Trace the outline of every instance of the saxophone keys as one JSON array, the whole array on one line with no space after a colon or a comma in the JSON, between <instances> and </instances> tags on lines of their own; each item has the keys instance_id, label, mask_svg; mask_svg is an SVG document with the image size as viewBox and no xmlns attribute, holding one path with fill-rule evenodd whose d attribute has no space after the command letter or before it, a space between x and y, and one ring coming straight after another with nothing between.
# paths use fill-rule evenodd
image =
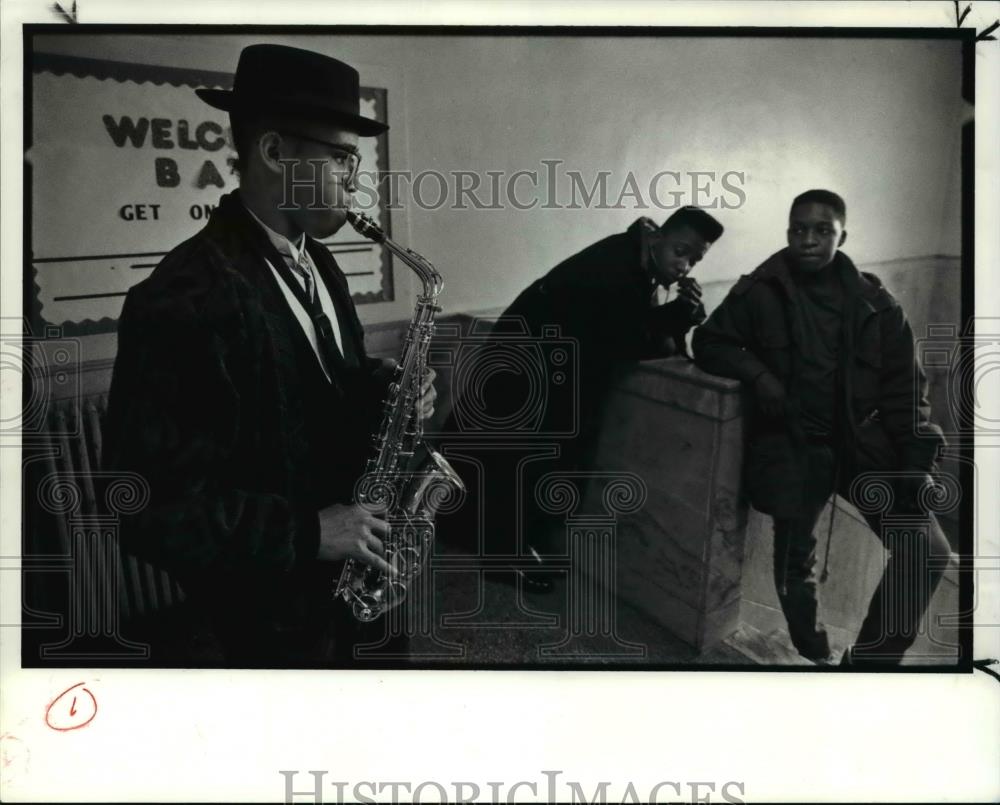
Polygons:
<instances>
[{"instance_id":1,"label":"saxophone keys","mask_svg":"<svg viewBox=\"0 0 1000 805\"><path fill-rule=\"evenodd\" d=\"M391 548L386 550L385 558L394 574L389 576L390 579L395 578L404 578L406 571L406 564L404 559L396 549Z\"/></svg>"},{"instance_id":2,"label":"saxophone keys","mask_svg":"<svg viewBox=\"0 0 1000 805\"><path fill-rule=\"evenodd\" d=\"M389 582L386 587L386 600L383 607L383 611L392 608L401 604L406 600L407 591L406 586L398 582Z\"/></svg>"},{"instance_id":3,"label":"saxophone keys","mask_svg":"<svg viewBox=\"0 0 1000 805\"><path fill-rule=\"evenodd\" d=\"M371 622L378 618L381 613L380 603L375 593L358 596L354 602L352 608L353 613L356 619L362 622Z\"/></svg>"},{"instance_id":4,"label":"saxophone keys","mask_svg":"<svg viewBox=\"0 0 1000 805\"><path fill-rule=\"evenodd\" d=\"M405 567L405 574L401 577L406 578L413 577L419 573L421 569L421 553L412 547L407 547L400 550L399 555L401 564Z\"/></svg>"}]
</instances>

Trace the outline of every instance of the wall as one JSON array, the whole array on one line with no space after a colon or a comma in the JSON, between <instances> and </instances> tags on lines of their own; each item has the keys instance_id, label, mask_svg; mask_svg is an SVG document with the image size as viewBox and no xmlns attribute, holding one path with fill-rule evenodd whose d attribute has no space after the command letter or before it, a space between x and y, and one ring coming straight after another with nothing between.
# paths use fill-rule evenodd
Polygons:
<instances>
[{"instance_id":1,"label":"wall","mask_svg":"<svg viewBox=\"0 0 1000 805\"><path fill-rule=\"evenodd\" d=\"M746 201L742 208L716 211L728 231L698 270L703 283L720 282L720 291L783 244L787 204L794 194L813 185L835 188L848 199L850 239L845 249L859 264L954 253L958 246L958 124L964 113L959 91L961 62L958 43L896 40L672 38L376 36L47 36L36 39L36 50L231 72L244 45L258 41L281 41L337 55L360 66L363 79L388 85L392 163L398 169L541 171L540 201L548 196L542 159L562 160L556 192L568 201L567 169L581 170L589 186L599 170L611 170L609 200L613 205L630 169L648 205L648 181L659 171L743 171ZM448 281L442 302L446 312L500 309L529 281L591 241L624 228L639 214L666 217L660 209L640 209L626 196L621 209L421 210L410 204L394 223L399 238L434 260ZM363 306L360 313L367 324L408 318L413 298L396 275L401 297L394 303ZM673 185L665 178L660 195L666 203ZM732 192L722 194L728 204L739 200ZM113 350L113 337L99 351Z\"/></svg>"},{"instance_id":2,"label":"wall","mask_svg":"<svg viewBox=\"0 0 1000 805\"><path fill-rule=\"evenodd\" d=\"M698 270L710 311L739 277L783 245L788 202L798 192L812 186L832 187L846 197L849 209L847 253L863 268L877 273L903 304L918 337L929 323L958 320L960 222L959 125L968 113L960 98L960 45L916 40L652 39L359 36L39 36L35 49L55 53L231 72L242 47L256 41L277 41L326 52L358 65L365 81L388 86L392 168L402 170L544 171L542 160L562 160L561 170L580 170L590 185L599 170L610 171L611 203L630 169L644 192L657 171L745 171L746 202L741 208L716 211L728 231ZM526 285L562 259L600 237L623 229L641 213L662 220L665 212L639 208L627 197L622 209L421 210L411 204L393 220L398 239L427 255L446 276L445 312L500 310ZM761 611L776 615L769 569L768 528L756 517L747 536L746 598ZM399 330L391 323L409 318L413 287L397 273L398 300L360 308L376 352L397 353ZM861 577L825 599L843 628L856 628L857 610L838 612L839 605L865 599L855 587L873 582ZM114 357L114 336L86 339L84 359ZM855 544L867 544L870 559L878 548L850 513L845 513ZM538 197L545 199L551 190L543 180ZM565 198L569 188L564 180L557 191ZM107 364L98 373L106 383Z\"/></svg>"}]
</instances>

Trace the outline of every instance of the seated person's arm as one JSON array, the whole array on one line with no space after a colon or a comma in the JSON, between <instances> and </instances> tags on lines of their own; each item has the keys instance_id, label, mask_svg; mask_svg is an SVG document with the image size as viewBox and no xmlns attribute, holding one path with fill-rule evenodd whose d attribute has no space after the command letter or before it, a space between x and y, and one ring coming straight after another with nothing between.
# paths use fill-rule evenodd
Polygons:
<instances>
[{"instance_id":1,"label":"seated person's arm","mask_svg":"<svg viewBox=\"0 0 1000 805\"><path fill-rule=\"evenodd\" d=\"M745 294L736 294L731 291L705 322L694 331L692 343L696 365L705 372L740 380L751 385L763 374L769 370L751 349L754 339L751 315Z\"/></svg>"},{"instance_id":2,"label":"seated person's arm","mask_svg":"<svg viewBox=\"0 0 1000 805\"><path fill-rule=\"evenodd\" d=\"M701 300L702 292L700 286L694 278L686 277L678 280L678 297L666 304L650 307L644 324L645 336L645 346L643 358L664 357L676 354L688 356L686 338L688 331L704 321L706 316Z\"/></svg>"},{"instance_id":3,"label":"seated person's arm","mask_svg":"<svg viewBox=\"0 0 1000 805\"><path fill-rule=\"evenodd\" d=\"M752 389L760 409L765 416L776 418L784 415L786 394L783 383L772 374L751 348L754 341L751 315L746 294L730 292L704 323L695 329L692 342L695 364L705 372L740 380Z\"/></svg>"}]
</instances>

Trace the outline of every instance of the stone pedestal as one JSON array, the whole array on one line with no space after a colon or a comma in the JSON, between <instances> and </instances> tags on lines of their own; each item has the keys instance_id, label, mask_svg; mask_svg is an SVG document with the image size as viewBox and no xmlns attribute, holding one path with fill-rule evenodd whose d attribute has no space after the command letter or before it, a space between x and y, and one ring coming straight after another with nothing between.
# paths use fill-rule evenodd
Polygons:
<instances>
[{"instance_id":1,"label":"stone pedestal","mask_svg":"<svg viewBox=\"0 0 1000 805\"><path fill-rule=\"evenodd\" d=\"M646 500L637 511L620 514L617 521L617 569L614 587L618 597L648 615L674 635L703 651L734 632L739 622L747 508L739 497L743 448L740 383L705 374L683 358L641 362L618 377L606 401L591 461L595 473L628 472L640 477L647 487ZM596 505L602 491L592 484L586 492L585 509Z\"/></svg>"}]
</instances>

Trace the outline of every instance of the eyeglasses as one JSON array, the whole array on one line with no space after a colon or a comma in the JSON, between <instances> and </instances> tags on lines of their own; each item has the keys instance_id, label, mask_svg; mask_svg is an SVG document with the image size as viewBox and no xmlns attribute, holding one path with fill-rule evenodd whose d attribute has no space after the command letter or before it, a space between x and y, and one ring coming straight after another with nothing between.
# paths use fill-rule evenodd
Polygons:
<instances>
[{"instance_id":1,"label":"eyeglasses","mask_svg":"<svg viewBox=\"0 0 1000 805\"><path fill-rule=\"evenodd\" d=\"M336 173L342 176L347 183L353 183L357 176L362 158L360 152L349 146L315 138L295 132L282 130L276 130L276 132L285 136L295 137L301 140L322 145L334 151L333 161L337 167Z\"/></svg>"}]
</instances>

